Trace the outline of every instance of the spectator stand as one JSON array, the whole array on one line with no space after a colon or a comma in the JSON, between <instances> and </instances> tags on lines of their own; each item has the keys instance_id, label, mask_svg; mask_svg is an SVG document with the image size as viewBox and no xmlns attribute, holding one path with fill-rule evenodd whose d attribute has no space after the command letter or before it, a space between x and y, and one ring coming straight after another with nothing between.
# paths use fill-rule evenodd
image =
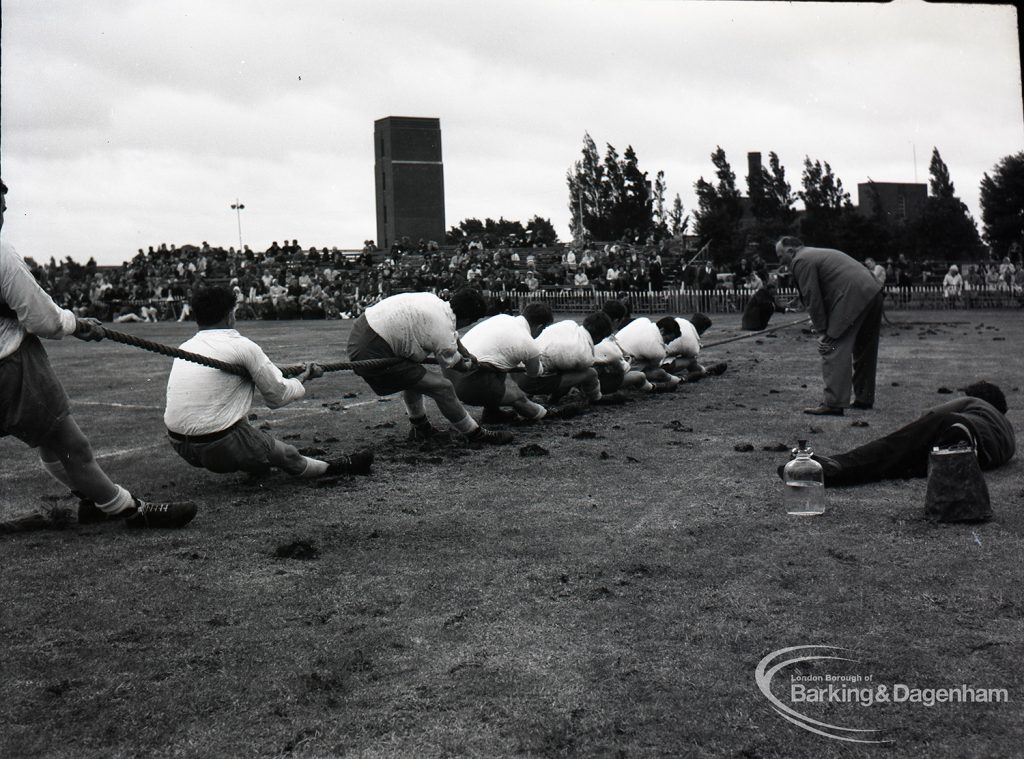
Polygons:
<instances>
[{"instance_id":1,"label":"spectator stand","mask_svg":"<svg viewBox=\"0 0 1024 759\"><path fill-rule=\"evenodd\" d=\"M601 242L570 246L502 246L499 241L442 246L431 243L382 251L369 242L361 249L303 248L294 240L260 251L213 248L207 244L151 247L119 266L98 267L93 260L82 266L69 258L43 266L31 263L34 274L61 304L84 316L95 316L107 322L126 309L152 305L161 320L179 319L194 287L213 282L239 288L239 318L276 319L314 319L353 318L384 297L404 291L449 292L469 284L513 304L542 299L564 313L583 313L599 307L604 301L625 292L638 313L742 312L753 293L731 271L720 274L720 286L713 290L693 289L694 251L678 240L652 244ZM907 262L901 257L886 284L886 305L891 310L930 309L1020 308L1024 303L1024 273L1019 263L994 259L962 265L964 286L959 298L946 298L939 273L949 268L947 262ZM779 298L788 299L796 294L780 280Z\"/></svg>"}]
</instances>

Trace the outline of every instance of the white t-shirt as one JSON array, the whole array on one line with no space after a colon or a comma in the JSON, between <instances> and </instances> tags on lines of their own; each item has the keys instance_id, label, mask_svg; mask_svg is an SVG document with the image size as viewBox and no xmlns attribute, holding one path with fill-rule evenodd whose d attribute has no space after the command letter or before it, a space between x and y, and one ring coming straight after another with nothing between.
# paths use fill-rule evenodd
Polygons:
<instances>
[{"instance_id":1,"label":"white t-shirt","mask_svg":"<svg viewBox=\"0 0 1024 759\"><path fill-rule=\"evenodd\" d=\"M541 354L541 359L545 374L570 371L592 366L594 362L594 345L590 334L579 324L571 320L563 320L546 327L535 340Z\"/></svg>"},{"instance_id":2,"label":"white t-shirt","mask_svg":"<svg viewBox=\"0 0 1024 759\"><path fill-rule=\"evenodd\" d=\"M514 316L506 314L498 314L479 323L470 329L462 338L462 345L481 363L487 363L504 370L510 370L540 355L540 350L533 338L527 320L522 316Z\"/></svg>"},{"instance_id":3,"label":"white t-shirt","mask_svg":"<svg viewBox=\"0 0 1024 759\"><path fill-rule=\"evenodd\" d=\"M455 316L449 304L430 293L403 293L386 298L364 311L368 325L387 342L397 356L421 362L432 352L443 367L454 366L460 360Z\"/></svg>"},{"instance_id":4,"label":"white t-shirt","mask_svg":"<svg viewBox=\"0 0 1024 759\"><path fill-rule=\"evenodd\" d=\"M0 304L8 306L17 316L0 317L0 359L13 354L20 346L27 332L46 338L60 338L74 333L77 323L75 315L69 310L60 308L38 284L21 255L5 241L0 241Z\"/></svg>"},{"instance_id":5,"label":"white t-shirt","mask_svg":"<svg viewBox=\"0 0 1024 759\"><path fill-rule=\"evenodd\" d=\"M245 367L253 379L247 378L180 359L174 360L168 381L164 422L168 430L185 435L203 435L223 431L248 414L257 388L270 408L280 407L304 396L305 388L297 378L286 379L258 345L233 329L202 330L179 347L183 350Z\"/></svg>"},{"instance_id":6,"label":"white t-shirt","mask_svg":"<svg viewBox=\"0 0 1024 759\"><path fill-rule=\"evenodd\" d=\"M699 353L702 344L696 328L689 320L676 316L675 320L679 325L682 334L666 345L666 353L668 357L695 358Z\"/></svg>"},{"instance_id":7,"label":"white t-shirt","mask_svg":"<svg viewBox=\"0 0 1024 759\"><path fill-rule=\"evenodd\" d=\"M617 340L615 335L611 335L603 340L595 346L594 350L595 358L594 365L617 365L624 371L628 371L630 367L629 363L625 358L623 351Z\"/></svg>"},{"instance_id":8,"label":"white t-shirt","mask_svg":"<svg viewBox=\"0 0 1024 759\"><path fill-rule=\"evenodd\" d=\"M624 354L631 363L649 363L658 364L666 357L666 347L656 324L645 317L639 317L623 327L616 334L616 338Z\"/></svg>"}]
</instances>

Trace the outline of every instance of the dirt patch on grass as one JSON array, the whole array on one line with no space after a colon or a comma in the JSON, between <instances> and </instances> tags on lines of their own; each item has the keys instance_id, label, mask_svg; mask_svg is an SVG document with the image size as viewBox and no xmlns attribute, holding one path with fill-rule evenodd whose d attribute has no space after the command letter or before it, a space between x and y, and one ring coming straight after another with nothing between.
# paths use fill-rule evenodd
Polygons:
<instances>
[{"instance_id":1,"label":"dirt patch on grass","mask_svg":"<svg viewBox=\"0 0 1024 759\"><path fill-rule=\"evenodd\" d=\"M983 326L944 314L912 314L913 324L888 326L882 341L877 404L873 411L811 421L799 410L819 401L820 379L813 338L791 328L760 344L744 340L706 351L708 360L729 362L729 371L666 395L637 396L569 420L512 426L513 446L471 448L456 434L409 442L401 403L333 404L353 393L373 399L357 378L343 372L309 383L309 396L294 407L256 412L277 434L333 455L370 445L377 455L371 477L308 482L281 475L220 477L189 468L164 441L159 412L168 363L161 356L125 362L124 346L57 344L50 354L67 379L74 410L106 469L136 493L197 499L202 511L186 531L138 533L112 524L1 536L5 676L0 682L0 754L7 756L402 756L509 755L846 756L851 749L803 731L778 717L753 683L760 658L785 646L824 644L847 648L869 663L877 680L936 686L960 683L1019 691L1024 536L1020 461L987 476L996 519L986 525L931 525L923 518L924 480L828 491L826 515L806 520L786 516L776 469L800 436L827 455L897 427L979 375L1006 386L1014 425L1024 427L1018 364L978 333L1024 343L1024 322L1016 312L977 315ZM1015 755L1024 717L1011 703L830 711L829 718L848 727L886 730L900 756ZM33 453L8 438L0 441L0 490L6 515L72 502L39 472ZM241 325L282 363L340 358L347 337L339 323ZM185 329L151 324L169 343L184 340ZM724 315L713 330L738 327L738 316ZM533 446L549 455L520 456Z\"/></svg>"}]
</instances>

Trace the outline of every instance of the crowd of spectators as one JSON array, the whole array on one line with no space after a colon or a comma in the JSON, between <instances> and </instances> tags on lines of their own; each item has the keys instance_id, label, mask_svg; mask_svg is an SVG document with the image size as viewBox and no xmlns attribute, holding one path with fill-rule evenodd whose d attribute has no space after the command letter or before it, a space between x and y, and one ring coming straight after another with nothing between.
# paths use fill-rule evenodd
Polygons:
<instances>
[{"instance_id":1,"label":"crowd of spectators","mask_svg":"<svg viewBox=\"0 0 1024 759\"><path fill-rule=\"evenodd\" d=\"M489 248L477 240L444 249L435 243L395 245L389 251L380 251L368 240L361 251L343 251L336 248L304 248L294 239L282 245L275 241L266 251L212 247L207 244L178 246L162 244L142 251L118 267L98 267L93 259L83 265L69 258L34 267L35 275L59 303L84 316L95 316L104 320L147 321L188 318L187 305L192 289L207 281L235 287L241 318L353 318L380 299L402 291L453 291L465 285L496 292L529 293L545 289L584 288L617 291L660 289L667 285L660 251L656 248L613 244L578 250L567 247L514 248L499 245Z\"/></svg>"},{"instance_id":2,"label":"crowd of spectators","mask_svg":"<svg viewBox=\"0 0 1024 759\"><path fill-rule=\"evenodd\" d=\"M264 319L321 318L353 318L380 299L402 291L452 291L466 285L493 292L528 294L549 290L636 292L719 287L756 291L771 279L784 289L790 285L787 271L776 269L756 254L746 256L724 272L687 257L695 254L671 250L667 244L613 243L582 246L512 247L500 241L468 240L445 249L432 242L400 243L383 252L368 240L360 251L311 247L306 250L294 239L262 251L194 245L149 247L118 267L101 267L91 260L83 266L69 258L34 267L36 275L58 302L84 316L95 316L106 321L150 321L187 318L191 290L204 282L234 286L241 318ZM869 266L886 286L932 285L953 298L976 289L1024 293L1024 266L1007 259L964 266L959 284L949 284L945 263L911 262L902 256Z\"/></svg>"}]
</instances>

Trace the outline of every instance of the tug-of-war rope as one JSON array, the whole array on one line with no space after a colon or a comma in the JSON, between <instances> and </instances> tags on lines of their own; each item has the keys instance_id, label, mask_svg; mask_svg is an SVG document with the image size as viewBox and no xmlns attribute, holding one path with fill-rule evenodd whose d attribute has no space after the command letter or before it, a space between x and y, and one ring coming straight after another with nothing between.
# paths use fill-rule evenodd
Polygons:
<instances>
[{"instance_id":1,"label":"tug-of-war rope","mask_svg":"<svg viewBox=\"0 0 1024 759\"><path fill-rule=\"evenodd\" d=\"M244 367L145 339L140 337L119 332L103 327L96 327L107 339L173 358L177 358L227 372L239 376L249 378L249 373ZM357 368L377 368L393 365L403 360L399 356L357 361L343 361L317 364L326 372L349 370ZM303 373L306 364L278 366L285 377L293 377Z\"/></svg>"},{"instance_id":2,"label":"tug-of-war rope","mask_svg":"<svg viewBox=\"0 0 1024 759\"><path fill-rule=\"evenodd\" d=\"M701 347L702 350L712 347L777 331L789 327L805 323L810 321L811 317L808 316L800 319L770 327L758 331L750 332L708 343L703 343Z\"/></svg>"},{"instance_id":3,"label":"tug-of-war rope","mask_svg":"<svg viewBox=\"0 0 1024 759\"><path fill-rule=\"evenodd\" d=\"M125 333L120 332L101 326L96 326L106 339L169 357L179 359L217 369L239 376L249 378L249 372L243 367ZM360 368L379 368L389 366L405 360L399 357L382 358L353 361L343 361L324 363L317 363L325 373ZM704 344L701 349L708 348L772 332L810 321L810 316L801 319L760 330ZM278 366L285 377L293 377L303 373L306 364ZM425 363L434 363L428 359Z\"/></svg>"}]
</instances>

